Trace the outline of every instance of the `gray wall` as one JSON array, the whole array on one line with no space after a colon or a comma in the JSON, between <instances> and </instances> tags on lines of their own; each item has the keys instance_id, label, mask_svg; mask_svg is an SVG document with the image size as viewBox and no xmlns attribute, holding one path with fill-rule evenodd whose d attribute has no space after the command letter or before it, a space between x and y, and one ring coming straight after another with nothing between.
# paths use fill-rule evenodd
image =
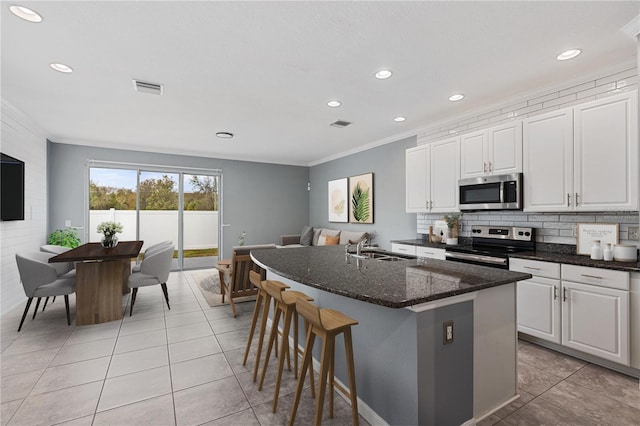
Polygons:
<instances>
[{"instance_id":1,"label":"gray wall","mask_svg":"<svg viewBox=\"0 0 640 426\"><path fill-rule=\"evenodd\" d=\"M281 235L299 232L309 219L309 203L307 187L309 169L305 167L280 165L189 156L172 155L54 143L49 142L48 152L49 156L49 231L63 227L65 219L71 219L73 226L86 226L85 183L87 160L110 161L200 168L221 169L223 174L223 206L224 222L232 225L223 229L223 257L230 257L232 246L237 244L238 236L242 231L246 231L246 244L276 243Z\"/></svg>"},{"instance_id":2,"label":"gray wall","mask_svg":"<svg viewBox=\"0 0 640 426\"><path fill-rule=\"evenodd\" d=\"M361 230L369 232L375 231L377 235L374 242L386 249L391 249L390 240L397 239L416 238L416 214L409 214L405 212L405 150L416 146L417 142L415 136L404 139L322 164L311 167L309 176L311 184L309 224L314 227L324 227L334 229ZM370 172L374 172L374 223L370 225L345 223L329 223L327 202L328 192L328 181L341 178L363 174Z\"/></svg>"}]
</instances>

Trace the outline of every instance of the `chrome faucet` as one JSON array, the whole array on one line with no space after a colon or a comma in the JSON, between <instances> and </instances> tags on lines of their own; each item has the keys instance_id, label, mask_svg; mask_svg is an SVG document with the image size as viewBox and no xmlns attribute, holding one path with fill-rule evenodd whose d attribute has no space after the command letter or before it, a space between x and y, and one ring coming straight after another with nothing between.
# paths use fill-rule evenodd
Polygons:
<instances>
[{"instance_id":1,"label":"chrome faucet","mask_svg":"<svg viewBox=\"0 0 640 426\"><path fill-rule=\"evenodd\" d=\"M349 241L345 244L344 248L345 252L345 257L347 260L350 254L349 251L348 251L351 245L350 241Z\"/></svg>"}]
</instances>

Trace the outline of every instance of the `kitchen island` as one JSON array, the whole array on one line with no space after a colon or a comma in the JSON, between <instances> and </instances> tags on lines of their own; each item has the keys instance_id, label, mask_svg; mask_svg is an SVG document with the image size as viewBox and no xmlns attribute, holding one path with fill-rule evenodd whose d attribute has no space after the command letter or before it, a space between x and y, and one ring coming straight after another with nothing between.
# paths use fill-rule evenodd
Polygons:
<instances>
[{"instance_id":1,"label":"kitchen island","mask_svg":"<svg viewBox=\"0 0 640 426\"><path fill-rule=\"evenodd\" d=\"M251 251L253 260L267 270L267 278L281 281L311 296L320 307L337 309L360 322L353 330L353 338L357 387L360 413L372 424L471 424L517 398L517 354L515 282L530 278L529 274L445 261L420 259L388 261L345 257L344 246ZM338 379L345 383L344 347L337 341L335 373ZM444 324L453 324L453 340L445 343Z\"/></svg>"}]
</instances>

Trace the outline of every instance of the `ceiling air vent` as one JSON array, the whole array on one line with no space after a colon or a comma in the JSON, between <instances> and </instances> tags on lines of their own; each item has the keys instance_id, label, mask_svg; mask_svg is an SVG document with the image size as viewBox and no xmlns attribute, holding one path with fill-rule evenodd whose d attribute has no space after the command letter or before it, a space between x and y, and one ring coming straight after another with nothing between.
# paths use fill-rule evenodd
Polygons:
<instances>
[{"instance_id":1,"label":"ceiling air vent","mask_svg":"<svg viewBox=\"0 0 640 426\"><path fill-rule=\"evenodd\" d=\"M347 126L351 124L351 122L350 122L339 120L336 121L330 124L330 126L341 128L347 127Z\"/></svg>"},{"instance_id":2,"label":"ceiling air vent","mask_svg":"<svg viewBox=\"0 0 640 426\"><path fill-rule=\"evenodd\" d=\"M161 84L152 83L148 82L140 81L133 79L134 88L137 92L158 95L163 95L163 85Z\"/></svg>"}]
</instances>

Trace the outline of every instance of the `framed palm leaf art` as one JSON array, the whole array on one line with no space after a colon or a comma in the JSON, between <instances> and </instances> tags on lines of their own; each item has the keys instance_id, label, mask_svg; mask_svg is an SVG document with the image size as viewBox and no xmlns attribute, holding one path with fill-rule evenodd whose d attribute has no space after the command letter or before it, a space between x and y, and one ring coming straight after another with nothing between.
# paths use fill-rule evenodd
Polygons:
<instances>
[{"instance_id":1,"label":"framed palm leaf art","mask_svg":"<svg viewBox=\"0 0 640 426\"><path fill-rule=\"evenodd\" d=\"M328 222L348 222L348 208L349 208L347 191L348 189L347 178L343 178L328 182Z\"/></svg>"},{"instance_id":2,"label":"framed palm leaf art","mask_svg":"<svg viewBox=\"0 0 640 426\"><path fill-rule=\"evenodd\" d=\"M361 175L349 177L349 202L350 206L349 219L350 223L363 223L370 224L374 222L373 212L374 214L373 194L374 190L373 185L373 172Z\"/></svg>"}]
</instances>

